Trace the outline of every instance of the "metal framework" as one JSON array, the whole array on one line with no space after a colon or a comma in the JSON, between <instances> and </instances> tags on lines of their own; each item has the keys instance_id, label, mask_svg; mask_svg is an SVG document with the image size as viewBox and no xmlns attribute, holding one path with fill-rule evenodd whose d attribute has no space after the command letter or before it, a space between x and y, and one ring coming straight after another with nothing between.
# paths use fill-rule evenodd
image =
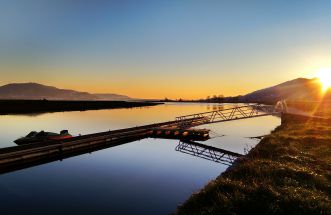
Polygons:
<instances>
[{"instance_id":1,"label":"metal framework","mask_svg":"<svg viewBox=\"0 0 331 215\"><path fill-rule=\"evenodd\" d=\"M178 126L186 128L191 127L207 124L221 122L244 119L272 115L279 115L284 112L287 112L287 106L285 101L280 101L275 106L258 104L250 105L239 106L232 108L225 109L199 113L188 115L176 117L176 121L178 122ZM201 158L224 164L229 166L239 157L243 155L225 150L206 145L191 141L183 140L176 146L175 150L184 153Z\"/></svg>"},{"instance_id":2,"label":"metal framework","mask_svg":"<svg viewBox=\"0 0 331 215\"><path fill-rule=\"evenodd\" d=\"M265 116L270 115L277 115L284 111L277 108L276 110L274 106L255 104L257 105L253 105L237 106L237 107L220 110L205 112L188 115L176 117L176 121L178 121L183 127L194 126L219 122L236 120L250 118Z\"/></svg>"},{"instance_id":3,"label":"metal framework","mask_svg":"<svg viewBox=\"0 0 331 215\"><path fill-rule=\"evenodd\" d=\"M239 157L243 155L229 151L198 143L191 141L180 141L178 145L176 146L175 150L180 152L194 156L208 160L230 166Z\"/></svg>"}]
</instances>

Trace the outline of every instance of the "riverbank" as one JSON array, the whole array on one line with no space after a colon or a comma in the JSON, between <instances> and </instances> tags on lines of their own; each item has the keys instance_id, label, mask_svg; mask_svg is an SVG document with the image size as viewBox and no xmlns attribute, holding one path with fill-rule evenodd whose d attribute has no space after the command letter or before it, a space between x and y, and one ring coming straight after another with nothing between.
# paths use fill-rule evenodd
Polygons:
<instances>
[{"instance_id":1,"label":"riverbank","mask_svg":"<svg viewBox=\"0 0 331 215\"><path fill-rule=\"evenodd\" d=\"M276 128L271 134L267 136L253 149L244 157L236 161L234 165L228 169L216 179L210 182L207 186L197 193L192 195L185 203L178 208L176 214L296 214L331 214L331 146L331 120L314 119L306 117L298 117L291 115L285 115L282 120L282 125Z\"/></svg>"},{"instance_id":2,"label":"riverbank","mask_svg":"<svg viewBox=\"0 0 331 215\"><path fill-rule=\"evenodd\" d=\"M52 112L75 111L98 110L103 109L126 108L140 107L153 106L158 105L163 103L147 102L138 102L116 101L66 101L44 100L0 100L0 115L17 114L24 114L45 113Z\"/></svg>"}]
</instances>

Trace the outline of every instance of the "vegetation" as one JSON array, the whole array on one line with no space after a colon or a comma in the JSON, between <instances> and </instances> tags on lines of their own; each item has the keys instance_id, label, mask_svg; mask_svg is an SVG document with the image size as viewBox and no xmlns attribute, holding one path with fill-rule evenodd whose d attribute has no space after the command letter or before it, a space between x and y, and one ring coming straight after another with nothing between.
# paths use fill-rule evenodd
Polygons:
<instances>
[{"instance_id":1,"label":"vegetation","mask_svg":"<svg viewBox=\"0 0 331 215\"><path fill-rule=\"evenodd\" d=\"M256 101L241 100L242 96L229 97L225 97L222 95L214 95L212 96L208 96L204 99L196 99L198 100L190 99L181 99L183 98L175 99L170 99L166 98L162 100L159 101L163 102L186 102L209 103L233 103L248 102L246 103L252 102L252 103Z\"/></svg>"},{"instance_id":2,"label":"vegetation","mask_svg":"<svg viewBox=\"0 0 331 215\"><path fill-rule=\"evenodd\" d=\"M192 195L183 205L178 208L176 214L296 214L331 214L331 119L327 120L285 115L282 120L282 125L275 129L271 134L267 136L253 149L243 158L237 160L235 164L213 181L212 181L202 190L198 193ZM328 115L324 111L323 115Z\"/></svg>"}]
</instances>

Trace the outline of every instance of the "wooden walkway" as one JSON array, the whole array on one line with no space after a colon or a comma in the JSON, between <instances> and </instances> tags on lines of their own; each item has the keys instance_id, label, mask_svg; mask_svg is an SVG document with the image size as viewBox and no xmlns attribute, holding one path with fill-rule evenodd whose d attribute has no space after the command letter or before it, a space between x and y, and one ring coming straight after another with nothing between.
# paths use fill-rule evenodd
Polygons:
<instances>
[{"instance_id":1,"label":"wooden walkway","mask_svg":"<svg viewBox=\"0 0 331 215\"><path fill-rule=\"evenodd\" d=\"M0 149L0 173L8 172L17 169L21 169L29 166L66 158L84 153L102 149L137 140L150 137L176 139L189 141L201 138L208 134L209 130L205 129L189 130L190 128L201 125L210 123L242 119L275 114L275 111L266 106L256 105L250 105L233 108L178 117L173 121L171 121L128 128L74 137L69 139L54 141L50 141L30 144L10 147Z\"/></svg>"},{"instance_id":2,"label":"wooden walkway","mask_svg":"<svg viewBox=\"0 0 331 215\"><path fill-rule=\"evenodd\" d=\"M153 135L154 129L159 129L163 131L167 128L175 129L176 127L181 132L176 139L185 139L185 131L181 128L179 129L177 120L165 122L134 127L86 135L83 135L59 141L50 141L10 147L0 149L0 173L11 171L23 167L39 162L44 163L44 160L54 159L58 160L67 157L71 155L75 155L97 150L104 148L115 146L133 141L150 137L157 137L157 135ZM188 120L188 123L194 124L200 119L194 120Z\"/></svg>"}]
</instances>

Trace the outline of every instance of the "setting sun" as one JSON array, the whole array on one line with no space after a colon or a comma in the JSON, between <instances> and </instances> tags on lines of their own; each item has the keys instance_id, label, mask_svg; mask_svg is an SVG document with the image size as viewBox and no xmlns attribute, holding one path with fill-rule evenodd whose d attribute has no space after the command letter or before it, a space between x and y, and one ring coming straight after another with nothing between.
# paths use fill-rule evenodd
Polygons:
<instances>
[{"instance_id":1,"label":"setting sun","mask_svg":"<svg viewBox=\"0 0 331 215\"><path fill-rule=\"evenodd\" d=\"M330 89L331 83L331 68L322 68L324 69L320 69L317 73L318 74L316 74L320 81L322 85L323 91L326 91L329 87Z\"/></svg>"}]
</instances>

